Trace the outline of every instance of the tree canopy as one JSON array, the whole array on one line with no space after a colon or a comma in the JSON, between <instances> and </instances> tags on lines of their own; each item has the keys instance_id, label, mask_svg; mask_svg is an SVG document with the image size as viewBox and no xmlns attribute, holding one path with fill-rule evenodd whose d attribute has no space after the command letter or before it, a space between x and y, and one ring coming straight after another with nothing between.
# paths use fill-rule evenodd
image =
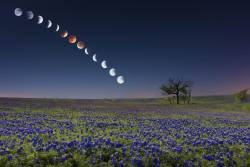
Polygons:
<instances>
[{"instance_id":1,"label":"tree canopy","mask_svg":"<svg viewBox=\"0 0 250 167\"><path fill-rule=\"evenodd\" d=\"M161 85L160 89L162 90L164 95L175 95L176 99L176 103L179 104L180 100L180 96L186 96L191 97L191 89L193 85L193 82L189 80L178 79L170 78L166 84Z\"/></svg>"}]
</instances>

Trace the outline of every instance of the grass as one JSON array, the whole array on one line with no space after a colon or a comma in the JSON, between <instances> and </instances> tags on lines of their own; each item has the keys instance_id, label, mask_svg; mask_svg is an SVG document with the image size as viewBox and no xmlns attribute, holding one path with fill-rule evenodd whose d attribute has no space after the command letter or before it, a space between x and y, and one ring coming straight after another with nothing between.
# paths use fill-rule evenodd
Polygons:
<instances>
[{"instance_id":1,"label":"grass","mask_svg":"<svg viewBox=\"0 0 250 167\"><path fill-rule=\"evenodd\" d=\"M250 103L234 103L232 96L214 96L212 97L194 97L191 104L169 105L166 100L162 98L154 99L114 99L92 100L57 99L30 99L0 98L0 166L49 166L53 167L66 166L105 166L177 166L203 166L207 167L219 165L230 166L250 166L250 153L249 149L250 145Z\"/></svg>"}]
</instances>

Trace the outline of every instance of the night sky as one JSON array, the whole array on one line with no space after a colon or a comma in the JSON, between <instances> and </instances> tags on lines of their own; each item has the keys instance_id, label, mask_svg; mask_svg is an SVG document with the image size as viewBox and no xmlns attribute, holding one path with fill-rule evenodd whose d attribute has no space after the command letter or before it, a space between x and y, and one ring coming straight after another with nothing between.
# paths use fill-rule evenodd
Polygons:
<instances>
[{"instance_id":1,"label":"night sky","mask_svg":"<svg viewBox=\"0 0 250 167\"><path fill-rule=\"evenodd\" d=\"M250 87L250 2L231 1L166 1L153 1L147 2L143 0L115 0L111 1L107 0L73 0L63 1L51 0L15 1L1 1L0 10L1 25L0 30L1 34L0 47L0 96L25 97L82 98L116 98L139 97L158 97L162 95L159 89L161 84L167 81L169 77L180 77L194 81L193 95L213 95L234 93L239 90ZM97 53L98 57L108 61L108 66L116 68L118 73L124 75L126 82L122 85L117 85L115 78L108 75L108 70L103 70L99 64L93 62L90 57L83 56L83 51L78 50L75 45L70 44L52 29L47 29L45 24L40 25L36 24L38 14L59 24L62 29L67 29L70 34L74 34L88 45L91 51ZM17 7L34 12L36 18L31 21L24 17L16 17L12 11Z\"/></svg>"}]
</instances>

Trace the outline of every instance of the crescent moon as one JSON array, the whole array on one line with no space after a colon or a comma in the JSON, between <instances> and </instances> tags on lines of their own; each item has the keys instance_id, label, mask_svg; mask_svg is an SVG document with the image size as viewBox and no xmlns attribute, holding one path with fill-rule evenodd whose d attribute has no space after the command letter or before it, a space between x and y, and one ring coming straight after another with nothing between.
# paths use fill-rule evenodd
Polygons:
<instances>
[{"instance_id":1,"label":"crescent moon","mask_svg":"<svg viewBox=\"0 0 250 167\"><path fill-rule=\"evenodd\" d=\"M48 20L47 28L50 28L52 25L52 21L50 20Z\"/></svg>"},{"instance_id":2,"label":"crescent moon","mask_svg":"<svg viewBox=\"0 0 250 167\"><path fill-rule=\"evenodd\" d=\"M34 13L31 11L27 11L26 14L28 20L32 20L34 16Z\"/></svg>"},{"instance_id":3,"label":"crescent moon","mask_svg":"<svg viewBox=\"0 0 250 167\"><path fill-rule=\"evenodd\" d=\"M88 49L89 48L85 48L85 54L88 55L89 54Z\"/></svg>"},{"instance_id":4,"label":"crescent moon","mask_svg":"<svg viewBox=\"0 0 250 167\"><path fill-rule=\"evenodd\" d=\"M37 24L41 24L43 21L43 17L42 16L38 16L38 20Z\"/></svg>"},{"instance_id":5,"label":"crescent moon","mask_svg":"<svg viewBox=\"0 0 250 167\"><path fill-rule=\"evenodd\" d=\"M107 67L107 62L105 60L101 62L101 65L103 69L106 69Z\"/></svg>"},{"instance_id":6,"label":"crescent moon","mask_svg":"<svg viewBox=\"0 0 250 167\"><path fill-rule=\"evenodd\" d=\"M22 16L23 13L21 8L17 8L14 10L14 14L17 16Z\"/></svg>"},{"instance_id":7,"label":"crescent moon","mask_svg":"<svg viewBox=\"0 0 250 167\"><path fill-rule=\"evenodd\" d=\"M111 76L116 76L116 70L113 68L109 70L110 77Z\"/></svg>"},{"instance_id":8,"label":"crescent moon","mask_svg":"<svg viewBox=\"0 0 250 167\"><path fill-rule=\"evenodd\" d=\"M97 62L97 55L95 53L92 58L94 62Z\"/></svg>"},{"instance_id":9,"label":"crescent moon","mask_svg":"<svg viewBox=\"0 0 250 167\"><path fill-rule=\"evenodd\" d=\"M58 32L60 28L60 27L57 23L56 32Z\"/></svg>"},{"instance_id":10,"label":"crescent moon","mask_svg":"<svg viewBox=\"0 0 250 167\"><path fill-rule=\"evenodd\" d=\"M117 79L117 83L119 84L123 84L125 81L123 76L118 76Z\"/></svg>"}]
</instances>

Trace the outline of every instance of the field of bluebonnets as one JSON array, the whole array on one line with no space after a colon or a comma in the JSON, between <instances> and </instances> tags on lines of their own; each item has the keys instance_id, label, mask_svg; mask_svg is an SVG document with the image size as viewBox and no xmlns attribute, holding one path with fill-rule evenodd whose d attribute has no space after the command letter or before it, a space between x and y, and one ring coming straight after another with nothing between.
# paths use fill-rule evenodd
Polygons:
<instances>
[{"instance_id":1,"label":"field of bluebonnets","mask_svg":"<svg viewBox=\"0 0 250 167\"><path fill-rule=\"evenodd\" d=\"M210 98L198 98L194 100L194 104L174 106L165 104L164 99L130 100L79 100L13 99L0 98L0 166L63 166L68 167L73 166L77 167L100 166L116 166L120 167L127 166L136 166L140 167L147 166L157 167L162 166L184 166L188 167L197 166L250 166L250 104L236 104L231 101L229 97L212 97Z\"/></svg>"}]
</instances>

